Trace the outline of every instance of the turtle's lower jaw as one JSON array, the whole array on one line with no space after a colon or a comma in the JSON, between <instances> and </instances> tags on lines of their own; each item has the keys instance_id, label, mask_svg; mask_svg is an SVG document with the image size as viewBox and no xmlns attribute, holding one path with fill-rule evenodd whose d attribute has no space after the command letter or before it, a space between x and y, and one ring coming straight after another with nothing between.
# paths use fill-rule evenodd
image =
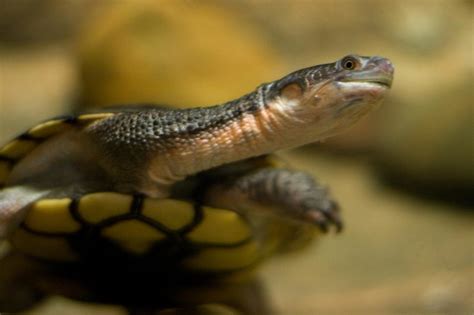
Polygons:
<instances>
[{"instance_id":1,"label":"turtle's lower jaw","mask_svg":"<svg viewBox=\"0 0 474 315\"><path fill-rule=\"evenodd\" d=\"M381 96L386 94L390 90L391 86L391 82L387 80L379 80L372 79L368 80L363 80L341 81L337 82L336 85L342 93L347 95L354 96L356 95L360 97L366 98L372 96L379 95Z\"/></svg>"},{"instance_id":2,"label":"turtle's lower jaw","mask_svg":"<svg viewBox=\"0 0 474 315\"><path fill-rule=\"evenodd\" d=\"M344 81L340 81L344 83L365 84L368 86L373 85L382 87L388 89L391 87L392 83L392 78L388 77L381 76L379 77L372 77L357 79L350 80Z\"/></svg>"},{"instance_id":3,"label":"turtle's lower jaw","mask_svg":"<svg viewBox=\"0 0 474 315\"><path fill-rule=\"evenodd\" d=\"M348 84L352 83L357 84L366 83L364 84L378 85L386 88L390 88L392 84L393 78L393 72L378 71L374 72L364 73L365 72L349 75L338 82L339 83L343 83Z\"/></svg>"},{"instance_id":4,"label":"turtle's lower jaw","mask_svg":"<svg viewBox=\"0 0 474 315\"><path fill-rule=\"evenodd\" d=\"M369 78L364 81L362 82L364 82L381 85L381 86L385 86L386 88L390 88L392 84L392 77L382 76L379 77Z\"/></svg>"}]
</instances>

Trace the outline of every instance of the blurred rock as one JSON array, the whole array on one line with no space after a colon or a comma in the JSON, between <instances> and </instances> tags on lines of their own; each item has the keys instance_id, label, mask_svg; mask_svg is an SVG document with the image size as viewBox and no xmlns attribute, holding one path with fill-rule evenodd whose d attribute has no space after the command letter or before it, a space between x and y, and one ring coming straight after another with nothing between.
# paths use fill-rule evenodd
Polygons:
<instances>
[{"instance_id":1,"label":"blurred rock","mask_svg":"<svg viewBox=\"0 0 474 315\"><path fill-rule=\"evenodd\" d=\"M73 56L68 50L60 46L51 46L38 49L23 49L0 47L0 143L3 143L36 123L67 112L75 91L76 79L76 70Z\"/></svg>"},{"instance_id":2,"label":"blurred rock","mask_svg":"<svg viewBox=\"0 0 474 315\"><path fill-rule=\"evenodd\" d=\"M88 26L84 31L80 47L80 66L82 89L80 105L85 106L94 106L151 102L185 107L203 105L210 105L226 101L250 91L261 83L275 78L284 73L281 60L255 29L239 20L231 10L207 2L171 1L138 1L134 2L118 2L108 6L97 18L89 22Z\"/></svg>"},{"instance_id":3,"label":"blurred rock","mask_svg":"<svg viewBox=\"0 0 474 315\"><path fill-rule=\"evenodd\" d=\"M420 16L419 25L410 18L404 22L412 26L397 33L400 37L400 46L393 58L396 66L395 83L392 89L392 98L382 109L379 124L377 129L376 156L382 171L392 182L415 192L462 202L473 203L472 190L474 186L474 147L472 131L473 122L472 109L473 98L472 87L473 76L472 47L472 5L454 1L450 2L437 1L434 6L421 8L415 4L411 11L401 10L404 14ZM447 25L448 17L452 17L455 24Z\"/></svg>"},{"instance_id":4,"label":"blurred rock","mask_svg":"<svg viewBox=\"0 0 474 315\"><path fill-rule=\"evenodd\" d=\"M443 84L438 85L437 92L433 92L422 100L418 99L400 100L399 106L392 106L390 113L385 116L386 124L381 124L377 149L377 158L382 171L389 179L419 193L427 193L440 197L454 197L472 203L472 190L474 186L474 153L472 127L473 118L472 113L472 76L466 75L458 80L458 84L452 83L450 87Z\"/></svg>"}]
</instances>

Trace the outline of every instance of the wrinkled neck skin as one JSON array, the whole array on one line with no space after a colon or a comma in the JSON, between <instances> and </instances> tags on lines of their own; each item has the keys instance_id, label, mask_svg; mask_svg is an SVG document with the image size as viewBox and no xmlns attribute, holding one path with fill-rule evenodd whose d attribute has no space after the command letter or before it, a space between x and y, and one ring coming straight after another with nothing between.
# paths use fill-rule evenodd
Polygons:
<instances>
[{"instance_id":1,"label":"wrinkled neck skin","mask_svg":"<svg viewBox=\"0 0 474 315\"><path fill-rule=\"evenodd\" d=\"M270 153L275 151L300 145L301 136L299 130L305 123L289 117L291 113L284 111L278 106L269 106L261 108L255 112L245 113L240 117L212 130L187 137L181 145L171 148L165 152L166 163L162 163L159 158L157 163L167 168L157 172L158 180L163 174L172 181L178 180L201 171L237 161Z\"/></svg>"},{"instance_id":2,"label":"wrinkled neck skin","mask_svg":"<svg viewBox=\"0 0 474 315\"><path fill-rule=\"evenodd\" d=\"M353 93L349 96L338 93L338 87L334 84L326 84L317 95L304 96L298 99L288 99L278 96L266 101L261 101L257 110L245 112L240 116L227 122L223 125L194 135L189 135L174 141L178 144L166 150L158 158L154 159L148 174L154 182L166 185L171 184L186 177L211 168L284 149L287 149L322 140L345 129L374 108L378 104L378 100L365 100L362 94ZM309 102L305 97L315 98ZM265 99L256 97L255 101ZM263 93L259 89L254 93ZM215 110L220 110L218 105Z\"/></svg>"}]
</instances>

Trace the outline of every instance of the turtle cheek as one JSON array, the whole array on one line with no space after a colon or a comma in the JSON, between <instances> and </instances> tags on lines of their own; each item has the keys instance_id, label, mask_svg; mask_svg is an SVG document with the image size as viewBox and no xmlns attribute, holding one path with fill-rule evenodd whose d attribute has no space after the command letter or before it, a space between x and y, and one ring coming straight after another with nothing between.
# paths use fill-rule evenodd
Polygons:
<instances>
[{"instance_id":1,"label":"turtle cheek","mask_svg":"<svg viewBox=\"0 0 474 315\"><path fill-rule=\"evenodd\" d=\"M294 102L298 101L302 98L303 94L303 88L298 83L294 82L294 83L289 84L282 88L280 92L280 96L284 102Z\"/></svg>"}]
</instances>

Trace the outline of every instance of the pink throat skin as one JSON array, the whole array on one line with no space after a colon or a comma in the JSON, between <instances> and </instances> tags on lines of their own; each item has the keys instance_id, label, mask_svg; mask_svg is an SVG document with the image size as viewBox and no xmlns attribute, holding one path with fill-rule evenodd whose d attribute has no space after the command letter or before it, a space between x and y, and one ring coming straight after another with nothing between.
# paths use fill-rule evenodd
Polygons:
<instances>
[{"instance_id":1,"label":"pink throat skin","mask_svg":"<svg viewBox=\"0 0 474 315\"><path fill-rule=\"evenodd\" d=\"M173 148L169 148L166 152L153 160L149 170L149 176L154 182L165 185L170 185L190 175L222 165L257 156L270 153L276 150L288 147L285 142L289 142L281 136L279 130L283 130L286 123L280 112L268 109L262 109L257 112L244 114L240 119L232 121L222 127L197 134L195 136L180 140Z\"/></svg>"},{"instance_id":2,"label":"pink throat skin","mask_svg":"<svg viewBox=\"0 0 474 315\"><path fill-rule=\"evenodd\" d=\"M316 92L311 92L301 95L290 94L291 99L284 94L256 112L243 114L240 118L232 121L223 126L185 138L177 139L174 146L159 156L153 159L148 170L148 175L153 182L160 184L161 188L168 186L193 174L219 166L257 156L268 154L279 150L292 148L313 142L319 141L345 130L376 107L382 99L386 89L379 86L358 86L347 88L346 92L333 81L315 88ZM157 195L148 189L145 193Z\"/></svg>"}]
</instances>

